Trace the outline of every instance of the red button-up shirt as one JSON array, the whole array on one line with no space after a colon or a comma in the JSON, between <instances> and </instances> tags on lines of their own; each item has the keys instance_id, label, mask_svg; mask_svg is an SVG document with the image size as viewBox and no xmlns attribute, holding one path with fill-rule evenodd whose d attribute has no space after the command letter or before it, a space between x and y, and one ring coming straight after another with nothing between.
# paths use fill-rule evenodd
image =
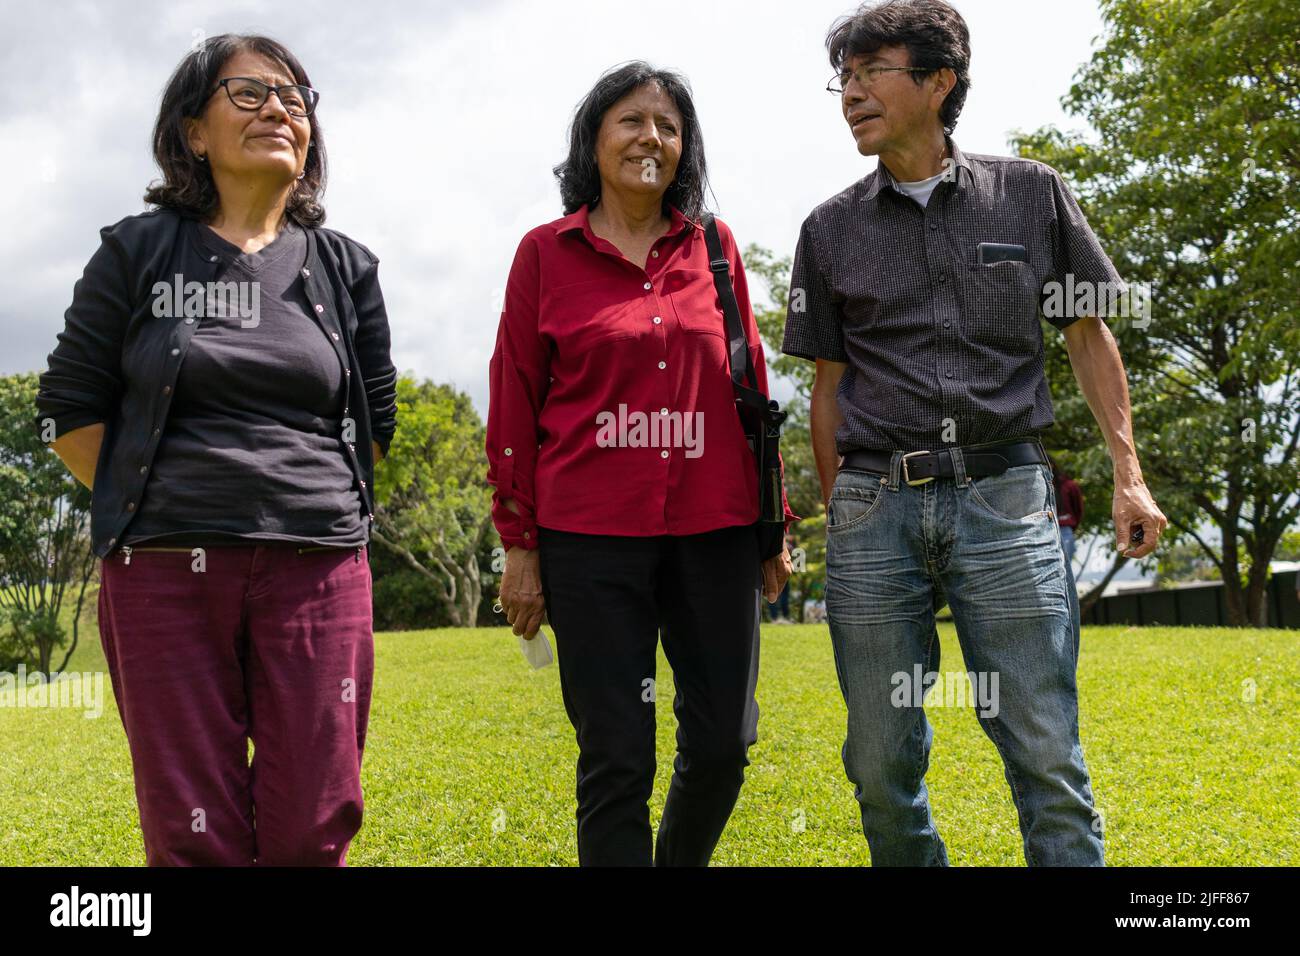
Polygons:
<instances>
[{"instance_id":1,"label":"red button-up shirt","mask_svg":"<svg viewBox=\"0 0 1300 956\"><path fill-rule=\"evenodd\" d=\"M625 259L614 245L592 233L586 208L528 232L520 243L510 273L490 373L490 401L486 437L488 480L494 487L492 518L506 547L536 548L538 526L579 533L638 536L685 535L754 522L759 514L756 467L733 402L724 319L710 270L703 228L672 207L669 231L654 243L645 267ZM743 265L729 228L717 221L761 390L768 390L761 341L752 314ZM504 506L513 499L519 514Z\"/></svg>"}]
</instances>

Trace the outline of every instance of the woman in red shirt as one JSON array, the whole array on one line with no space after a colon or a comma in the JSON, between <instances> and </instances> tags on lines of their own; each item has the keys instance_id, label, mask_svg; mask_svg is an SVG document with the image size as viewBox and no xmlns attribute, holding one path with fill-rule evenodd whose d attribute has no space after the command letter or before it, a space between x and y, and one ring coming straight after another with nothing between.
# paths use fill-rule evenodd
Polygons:
<instances>
[{"instance_id":1,"label":"woman in red shirt","mask_svg":"<svg viewBox=\"0 0 1300 956\"><path fill-rule=\"evenodd\" d=\"M1060 535L1067 568L1071 569L1075 551L1077 529L1082 522L1084 503L1080 487L1053 457L1049 456L1055 487Z\"/></svg>"},{"instance_id":2,"label":"woman in red shirt","mask_svg":"<svg viewBox=\"0 0 1300 956\"><path fill-rule=\"evenodd\" d=\"M774 600L791 571L788 552L760 563L754 527L759 505L755 464L734 405L722 313L713 282L700 217L707 178L703 145L688 85L678 76L635 61L605 74L579 106L571 127L569 156L557 169L566 216L526 233L513 260L490 373L491 389L486 441L495 525L508 551L499 599L515 633L533 639L545 615L555 629L564 702L578 739L577 835L580 864L649 865L652 860L648 806L655 770L655 667L659 635L674 675L678 751L653 856L657 864L706 865L735 803L755 733L760 590ZM751 312L742 262L729 229L718 223L761 390L767 390L761 343Z\"/></svg>"}]
</instances>

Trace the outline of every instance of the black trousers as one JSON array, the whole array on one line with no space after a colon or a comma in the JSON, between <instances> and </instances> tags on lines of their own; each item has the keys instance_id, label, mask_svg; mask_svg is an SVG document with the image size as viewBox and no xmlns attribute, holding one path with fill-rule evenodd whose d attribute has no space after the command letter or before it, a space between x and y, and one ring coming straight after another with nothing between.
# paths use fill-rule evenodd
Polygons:
<instances>
[{"instance_id":1,"label":"black trousers","mask_svg":"<svg viewBox=\"0 0 1300 956\"><path fill-rule=\"evenodd\" d=\"M660 636L674 677L677 755L652 860L657 865L706 865L737 800L748 761L747 750L756 741L758 710L754 697L758 668L761 572L753 527L743 526L688 536L637 537L593 535L539 529L540 569L548 616L555 635L564 705L577 734L577 840L580 865L649 865L652 861L648 803L655 775L655 680L657 643Z\"/></svg>"}]
</instances>

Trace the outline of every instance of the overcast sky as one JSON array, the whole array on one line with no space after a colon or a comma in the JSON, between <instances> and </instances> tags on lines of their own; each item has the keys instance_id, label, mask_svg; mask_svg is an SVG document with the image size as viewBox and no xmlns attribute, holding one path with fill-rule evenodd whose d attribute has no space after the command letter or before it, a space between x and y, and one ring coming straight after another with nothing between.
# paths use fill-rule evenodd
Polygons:
<instances>
[{"instance_id":1,"label":"overcast sky","mask_svg":"<svg viewBox=\"0 0 1300 956\"><path fill-rule=\"evenodd\" d=\"M379 256L397 368L458 386L486 411L487 371L508 267L523 232L562 214L551 168L565 153L565 131L575 105L605 68L636 57L685 73L694 88L719 213L743 244L755 241L781 255L792 254L799 225L811 208L869 172L875 163L858 155L831 93L823 39L832 20L854 8L851 0L620 3L572 1L455 3L315 2L15 2L0 0L0 53L7 77L0 85L0 269L0 374L44 368L80 271L98 244L98 228L143 210L143 188L157 175L148 145L162 86L195 37L231 31L268 33L295 51L323 95L319 111L329 151L328 224L366 244ZM955 138L966 152L1007 153L1007 132L1053 124L1078 127L1058 105L1102 28L1093 0L961 0L972 34L972 87Z\"/></svg>"}]
</instances>

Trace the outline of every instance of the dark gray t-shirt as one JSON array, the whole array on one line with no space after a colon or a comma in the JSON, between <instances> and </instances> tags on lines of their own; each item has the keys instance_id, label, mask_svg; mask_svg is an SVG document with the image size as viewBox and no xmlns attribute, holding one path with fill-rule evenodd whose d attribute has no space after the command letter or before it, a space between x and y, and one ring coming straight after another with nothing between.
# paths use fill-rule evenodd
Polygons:
<instances>
[{"instance_id":1,"label":"dark gray t-shirt","mask_svg":"<svg viewBox=\"0 0 1300 956\"><path fill-rule=\"evenodd\" d=\"M137 513L122 538L127 545L166 535L161 544L217 544L251 539L356 548L368 541L359 495L344 449L341 418L345 397L344 369L325 332L309 312L301 274L308 244L301 228L291 223L259 253L244 253L205 226L199 228L202 243L226 264L218 278L221 283L242 283L240 307L224 308L210 297L182 363L162 439Z\"/></svg>"}]
</instances>

